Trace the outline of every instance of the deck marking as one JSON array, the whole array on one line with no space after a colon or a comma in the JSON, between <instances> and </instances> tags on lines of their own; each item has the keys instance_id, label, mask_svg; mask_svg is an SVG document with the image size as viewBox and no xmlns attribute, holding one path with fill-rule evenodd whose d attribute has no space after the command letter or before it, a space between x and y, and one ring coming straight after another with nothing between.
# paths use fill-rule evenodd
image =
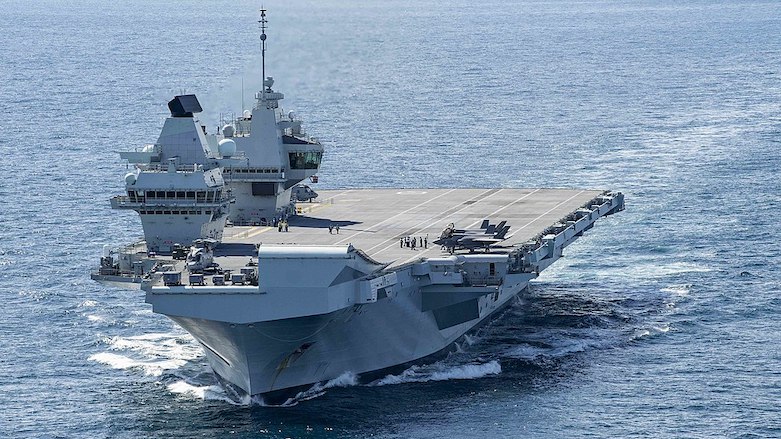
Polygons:
<instances>
[{"instance_id":1,"label":"deck marking","mask_svg":"<svg viewBox=\"0 0 781 439\"><path fill-rule=\"evenodd\" d=\"M237 233L226 238L226 240L236 240L247 239L268 231L274 228L273 226L252 226L246 231ZM309 210L304 213L310 213L313 211L328 207L333 203L323 202L317 203L308 203ZM330 196L326 201L353 191L355 189L349 189ZM245 232L246 236L242 236Z\"/></svg>"},{"instance_id":2,"label":"deck marking","mask_svg":"<svg viewBox=\"0 0 781 439\"><path fill-rule=\"evenodd\" d=\"M270 227L261 228L251 233L246 236L247 239L258 235L262 233L266 232L274 228L272 227L268 226Z\"/></svg>"},{"instance_id":3,"label":"deck marking","mask_svg":"<svg viewBox=\"0 0 781 439\"><path fill-rule=\"evenodd\" d=\"M541 190L538 188L529 193L524 195L517 199L503 206L486 216L486 218L489 218L500 212L508 207L512 206L526 198ZM428 250L433 250L436 246L432 247L423 251L423 252L404 261L398 265L403 265L405 264L421 258ZM466 228L471 228L483 221L482 220L478 220ZM577 196L578 194L574 195Z\"/></svg>"},{"instance_id":4,"label":"deck marking","mask_svg":"<svg viewBox=\"0 0 781 439\"><path fill-rule=\"evenodd\" d=\"M406 210L373 225L372 227L375 228L380 225L392 220L397 217L401 216L434 200L444 196L458 189L451 189L433 198L430 198L423 202ZM365 233L366 231L362 230L343 239L334 243L334 245L340 244L346 241L349 242L353 238L358 235Z\"/></svg>"},{"instance_id":5,"label":"deck marking","mask_svg":"<svg viewBox=\"0 0 781 439\"><path fill-rule=\"evenodd\" d=\"M309 209L306 213L302 211L302 214L307 213L307 214L320 209L333 205L333 199L339 196L341 196L354 191L354 189L348 189L333 195L322 202L316 203L310 203ZM295 207L299 207L298 203Z\"/></svg>"},{"instance_id":6,"label":"deck marking","mask_svg":"<svg viewBox=\"0 0 781 439\"><path fill-rule=\"evenodd\" d=\"M519 202L528 197L541 190L541 189L537 188L531 192L515 200L514 201L503 206L488 215L487 218L491 217L505 209ZM473 227L482 222L482 220L479 220L466 227L466 229Z\"/></svg>"},{"instance_id":7,"label":"deck marking","mask_svg":"<svg viewBox=\"0 0 781 439\"><path fill-rule=\"evenodd\" d=\"M458 205L451 208L443 212L434 215L406 230L401 235L413 235L416 228L418 232L424 230L419 225L426 223L430 223L437 217L443 217L457 213L484 199L492 196L500 192L503 189L490 189L472 197L458 204L460 204L480 198L477 202L462 207L457 209ZM392 241L392 244L376 253L380 253L395 245L397 241L395 236L387 239L363 251L368 252L391 241Z\"/></svg>"},{"instance_id":8,"label":"deck marking","mask_svg":"<svg viewBox=\"0 0 781 439\"><path fill-rule=\"evenodd\" d=\"M524 229L544 216L548 214L559 207L563 204L566 203L582 194L582 193L587 191L586 190L582 190L566 200L559 203L544 213L540 215L523 226L517 229L513 236L518 231Z\"/></svg>"}]
</instances>

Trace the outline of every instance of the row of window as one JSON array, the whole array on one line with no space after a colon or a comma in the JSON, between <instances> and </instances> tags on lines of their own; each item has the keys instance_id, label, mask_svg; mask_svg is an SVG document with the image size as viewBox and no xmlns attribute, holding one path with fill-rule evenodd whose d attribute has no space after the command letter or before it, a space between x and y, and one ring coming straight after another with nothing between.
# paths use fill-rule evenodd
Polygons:
<instances>
[{"instance_id":1,"label":"row of window","mask_svg":"<svg viewBox=\"0 0 781 439\"><path fill-rule=\"evenodd\" d=\"M210 210L139 210L139 214L146 215L198 215L205 214L209 215L213 212Z\"/></svg>"},{"instance_id":2,"label":"row of window","mask_svg":"<svg viewBox=\"0 0 781 439\"><path fill-rule=\"evenodd\" d=\"M222 190L210 191L137 191L129 190L128 195L131 202L143 202L144 198L149 199L186 200L194 200L200 202L210 202L221 199Z\"/></svg>"},{"instance_id":3,"label":"row of window","mask_svg":"<svg viewBox=\"0 0 781 439\"><path fill-rule=\"evenodd\" d=\"M291 169L316 169L318 168L322 158L322 152L290 152L289 157L290 165Z\"/></svg>"},{"instance_id":4,"label":"row of window","mask_svg":"<svg viewBox=\"0 0 781 439\"><path fill-rule=\"evenodd\" d=\"M225 168L224 173L228 174L235 173L233 174L244 173L280 173L279 169L273 168Z\"/></svg>"}]
</instances>

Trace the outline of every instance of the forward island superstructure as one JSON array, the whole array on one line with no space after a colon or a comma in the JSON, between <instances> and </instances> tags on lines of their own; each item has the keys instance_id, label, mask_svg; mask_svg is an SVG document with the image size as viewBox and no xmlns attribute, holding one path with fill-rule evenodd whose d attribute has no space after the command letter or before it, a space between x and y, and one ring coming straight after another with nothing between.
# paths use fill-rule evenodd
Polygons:
<instances>
[{"instance_id":1,"label":"forward island superstructure","mask_svg":"<svg viewBox=\"0 0 781 439\"><path fill-rule=\"evenodd\" d=\"M190 333L200 343L214 372L225 385L247 394L274 397L287 395L303 386L338 377L346 372L366 374L425 359L447 351L467 332L491 318L543 270L562 255L562 249L588 231L598 219L624 209L622 193L599 190L551 189L346 189L315 192L300 182L316 179L323 151L321 144L303 134L300 121L278 109L282 94L272 90L272 78L266 78L252 109L210 136L194 115L202 110L194 95L177 96L169 103L170 115L156 144L122 155L137 168L125 176L126 194L112 199L112 208L137 210L142 220L144 240L116 250L106 249L93 279L140 284L154 312L166 315ZM261 11L261 22L265 77L265 11Z\"/></svg>"}]
</instances>

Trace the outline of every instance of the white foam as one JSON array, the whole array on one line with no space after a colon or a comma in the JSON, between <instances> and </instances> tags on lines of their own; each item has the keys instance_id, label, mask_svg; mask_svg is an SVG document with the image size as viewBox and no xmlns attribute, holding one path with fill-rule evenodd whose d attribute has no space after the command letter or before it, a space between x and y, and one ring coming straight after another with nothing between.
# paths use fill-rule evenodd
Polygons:
<instances>
[{"instance_id":1,"label":"white foam","mask_svg":"<svg viewBox=\"0 0 781 439\"><path fill-rule=\"evenodd\" d=\"M436 372L431 376L431 381L439 381L455 379L475 379L484 377L490 375L497 375L501 373L501 366L498 361L495 360L488 363L480 364L476 365L470 364L452 368L448 370Z\"/></svg>"},{"instance_id":2,"label":"white foam","mask_svg":"<svg viewBox=\"0 0 781 439\"><path fill-rule=\"evenodd\" d=\"M521 346L515 347L509 352L506 354L514 358L525 360L532 360L544 355L551 350L547 349L541 347L529 345L523 345Z\"/></svg>"},{"instance_id":3,"label":"white foam","mask_svg":"<svg viewBox=\"0 0 781 439\"><path fill-rule=\"evenodd\" d=\"M141 369L146 376L161 376L164 371L178 368L184 365L187 361L181 360L171 359L152 361L139 360L122 355L107 352L104 352L91 355L88 359L99 363L105 364L115 369L127 370L132 369Z\"/></svg>"},{"instance_id":4,"label":"white foam","mask_svg":"<svg viewBox=\"0 0 781 439\"><path fill-rule=\"evenodd\" d=\"M464 342L466 346L471 346L475 344L478 340L477 336L466 334L464 334Z\"/></svg>"},{"instance_id":5,"label":"white foam","mask_svg":"<svg viewBox=\"0 0 781 439\"><path fill-rule=\"evenodd\" d=\"M326 389L338 387L346 387L358 385L358 380L357 375L352 372L348 371L339 376L324 383L315 383L310 389L298 393L295 397L290 398L281 405L283 407L289 407L297 405L299 402L313 399L323 395ZM266 404L261 401L261 405L268 405Z\"/></svg>"},{"instance_id":6,"label":"white foam","mask_svg":"<svg viewBox=\"0 0 781 439\"><path fill-rule=\"evenodd\" d=\"M658 326L651 326L653 327L651 328L660 333L666 333L670 331L670 327L669 324L665 323Z\"/></svg>"},{"instance_id":7,"label":"white foam","mask_svg":"<svg viewBox=\"0 0 781 439\"><path fill-rule=\"evenodd\" d=\"M104 321L106 320L104 317L96 315L88 315L86 316L89 321L96 322Z\"/></svg>"},{"instance_id":8,"label":"white foam","mask_svg":"<svg viewBox=\"0 0 781 439\"><path fill-rule=\"evenodd\" d=\"M538 277L537 282L557 282L571 280L594 278L599 279L624 279L628 278L641 280L650 279L656 279L688 273L703 273L715 271L714 268L686 261L672 262L665 263L666 259L655 257L636 258L625 265L621 264L612 265L601 269L583 269L578 267L576 262L571 260L565 261L559 261L551 267L547 269Z\"/></svg>"},{"instance_id":9,"label":"white foam","mask_svg":"<svg viewBox=\"0 0 781 439\"><path fill-rule=\"evenodd\" d=\"M683 297L688 296L690 291L691 285L689 284L681 284L677 285L671 285L667 287L660 289L661 292L669 293L678 296Z\"/></svg>"},{"instance_id":10,"label":"white foam","mask_svg":"<svg viewBox=\"0 0 781 439\"><path fill-rule=\"evenodd\" d=\"M161 376L164 372L180 368L188 362L199 358L203 355L200 347L192 338L185 334L165 333L151 333L136 336L124 337L115 336L104 340L111 352L102 352L90 356L89 360L105 364L113 368L126 370L139 369L147 376Z\"/></svg>"},{"instance_id":11,"label":"white foam","mask_svg":"<svg viewBox=\"0 0 781 439\"><path fill-rule=\"evenodd\" d=\"M565 330L545 330L525 334L523 343L509 348L503 355L514 358L530 361L551 358L559 358L592 350L608 348L624 341L624 337L612 330L592 328L585 328L579 329L572 328Z\"/></svg>"},{"instance_id":12,"label":"white foam","mask_svg":"<svg viewBox=\"0 0 781 439\"><path fill-rule=\"evenodd\" d=\"M180 380L168 385L167 389L172 393L186 397L191 397L202 400L213 400L226 402L233 405L252 405L252 400L250 397L245 395L241 400L237 401L232 398L226 393L225 389L218 385L195 386L189 383L184 380Z\"/></svg>"},{"instance_id":13,"label":"white foam","mask_svg":"<svg viewBox=\"0 0 781 439\"><path fill-rule=\"evenodd\" d=\"M124 356L111 353L104 352L95 354L87 358L91 361L95 361L99 363L105 364L115 369L128 369L135 366L137 364L136 361Z\"/></svg>"},{"instance_id":14,"label":"white foam","mask_svg":"<svg viewBox=\"0 0 781 439\"><path fill-rule=\"evenodd\" d=\"M185 334L163 333L152 333L135 336L125 337L111 337L107 342L111 350L118 351L132 351L140 354L148 358L159 359L192 360L198 358L202 355L202 351L200 347L192 338Z\"/></svg>"},{"instance_id":15,"label":"white foam","mask_svg":"<svg viewBox=\"0 0 781 439\"><path fill-rule=\"evenodd\" d=\"M324 389L332 388L337 387L345 387L354 386L358 384L357 375L352 372L348 371L337 377L333 379L326 382L323 386Z\"/></svg>"},{"instance_id":16,"label":"white foam","mask_svg":"<svg viewBox=\"0 0 781 439\"><path fill-rule=\"evenodd\" d=\"M671 328L668 323L660 323L644 328L637 328L631 340L638 340L642 338L647 338L657 336L669 332Z\"/></svg>"},{"instance_id":17,"label":"white foam","mask_svg":"<svg viewBox=\"0 0 781 439\"><path fill-rule=\"evenodd\" d=\"M652 262L633 264L627 267L613 269L598 273L599 276L613 276L624 275L635 279L657 278L670 276L687 273L701 273L714 271L714 269L693 263L689 262L677 262L666 264L660 264L656 261L650 261Z\"/></svg>"},{"instance_id":18,"label":"white foam","mask_svg":"<svg viewBox=\"0 0 781 439\"><path fill-rule=\"evenodd\" d=\"M79 307L94 307L99 303L93 300L86 300L79 305Z\"/></svg>"},{"instance_id":19,"label":"white foam","mask_svg":"<svg viewBox=\"0 0 781 439\"><path fill-rule=\"evenodd\" d=\"M490 362L481 364L470 364L454 366L446 366L438 363L428 366L413 366L398 375L389 375L370 384L373 386L393 385L396 384L420 382L455 380L476 379L491 375L496 375L501 373L501 366L498 361L494 360Z\"/></svg>"}]
</instances>

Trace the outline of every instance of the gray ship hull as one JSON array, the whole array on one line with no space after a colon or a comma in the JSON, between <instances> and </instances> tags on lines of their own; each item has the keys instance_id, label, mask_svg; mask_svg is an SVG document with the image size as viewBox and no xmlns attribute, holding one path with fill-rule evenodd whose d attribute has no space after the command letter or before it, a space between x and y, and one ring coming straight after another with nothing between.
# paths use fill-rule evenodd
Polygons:
<instances>
[{"instance_id":1,"label":"gray ship hull","mask_svg":"<svg viewBox=\"0 0 781 439\"><path fill-rule=\"evenodd\" d=\"M525 281L516 283L507 288L499 288L495 294L473 299L460 308L452 307L436 314L432 311L421 312L421 291L417 289L400 290L397 295L370 305L357 305L327 314L274 321L237 324L182 317L169 316L203 345L208 360L215 373L251 396L275 393L275 398L285 394L279 390L290 389L292 393L301 386L337 378L345 373L363 374L381 370L429 357L447 349L465 333L489 319L528 285ZM439 327L468 318L476 308L476 317L443 329Z\"/></svg>"}]
</instances>

